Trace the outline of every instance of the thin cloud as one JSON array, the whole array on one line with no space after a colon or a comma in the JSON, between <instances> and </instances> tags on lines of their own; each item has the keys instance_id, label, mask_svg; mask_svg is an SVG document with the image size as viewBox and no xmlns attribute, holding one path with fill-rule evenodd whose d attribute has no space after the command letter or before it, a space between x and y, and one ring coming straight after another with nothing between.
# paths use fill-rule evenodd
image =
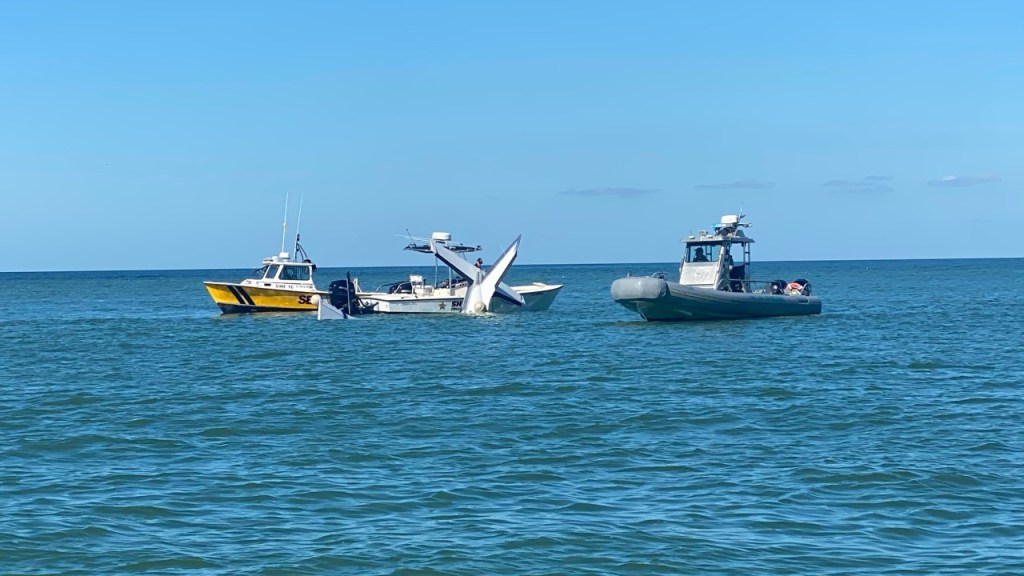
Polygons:
<instances>
[{"instance_id":1,"label":"thin cloud","mask_svg":"<svg viewBox=\"0 0 1024 576\"><path fill-rule=\"evenodd\" d=\"M967 187L981 184L999 182L1003 181L1000 177L992 175L981 175L979 176L944 176L927 182L928 186L939 187Z\"/></svg>"},{"instance_id":2,"label":"thin cloud","mask_svg":"<svg viewBox=\"0 0 1024 576\"><path fill-rule=\"evenodd\" d=\"M724 183L700 184L693 187L697 189L717 189L721 190L734 189L770 189L775 187L775 183L770 181L763 181L748 179L744 180L740 180Z\"/></svg>"},{"instance_id":3,"label":"thin cloud","mask_svg":"<svg viewBox=\"0 0 1024 576\"><path fill-rule=\"evenodd\" d=\"M595 187L597 188L575 189L563 191L559 194L586 197L593 197L610 196L622 198L636 198L658 192L653 189L644 189L628 187Z\"/></svg>"},{"instance_id":4,"label":"thin cloud","mask_svg":"<svg viewBox=\"0 0 1024 576\"><path fill-rule=\"evenodd\" d=\"M888 193L893 191L892 186L875 181L868 181L867 178L863 180L831 180L824 183L823 186L837 192L857 194Z\"/></svg>"},{"instance_id":5,"label":"thin cloud","mask_svg":"<svg viewBox=\"0 0 1024 576\"><path fill-rule=\"evenodd\" d=\"M870 175L864 177L864 180L871 181L890 181L894 180L894 176L878 175Z\"/></svg>"}]
</instances>

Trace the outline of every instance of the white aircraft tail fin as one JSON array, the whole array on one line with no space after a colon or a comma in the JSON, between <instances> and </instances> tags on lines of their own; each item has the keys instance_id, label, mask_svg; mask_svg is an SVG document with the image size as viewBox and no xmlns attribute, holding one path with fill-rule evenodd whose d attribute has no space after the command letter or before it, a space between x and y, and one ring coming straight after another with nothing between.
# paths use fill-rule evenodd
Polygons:
<instances>
[{"instance_id":1,"label":"white aircraft tail fin","mask_svg":"<svg viewBox=\"0 0 1024 576\"><path fill-rule=\"evenodd\" d=\"M520 294L502 282L516 258L521 234L502 254L487 273L466 261L440 243L433 243L435 253L439 259L457 272L469 282L462 306L463 313L480 313L490 311L493 297L496 295L514 305L522 306L524 302Z\"/></svg>"}]
</instances>

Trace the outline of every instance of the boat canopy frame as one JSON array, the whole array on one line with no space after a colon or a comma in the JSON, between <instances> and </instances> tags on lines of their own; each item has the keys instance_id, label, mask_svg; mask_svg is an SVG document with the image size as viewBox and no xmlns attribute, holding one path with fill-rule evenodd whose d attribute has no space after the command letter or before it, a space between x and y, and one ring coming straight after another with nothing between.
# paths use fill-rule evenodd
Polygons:
<instances>
[{"instance_id":1,"label":"boat canopy frame","mask_svg":"<svg viewBox=\"0 0 1024 576\"><path fill-rule=\"evenodd\" d=\"M449 250L460 255L481 251L483 245L468 245L450 241L450 234L444 233L434 233L430 239L418 238L427 242L419 243L412 241L402 249L432 255L434 260L434 279L432 287L436 289L447 289L451 293L460 282L472 281L471 277L467 278L446 264L444 266L448 273L446 280L442 280L439 273L441 264L443 264L438 257L434 248L434 244L442 244ZM393 284L401 284L409 280L403 280Z\"/></svg>"}]
</instances>

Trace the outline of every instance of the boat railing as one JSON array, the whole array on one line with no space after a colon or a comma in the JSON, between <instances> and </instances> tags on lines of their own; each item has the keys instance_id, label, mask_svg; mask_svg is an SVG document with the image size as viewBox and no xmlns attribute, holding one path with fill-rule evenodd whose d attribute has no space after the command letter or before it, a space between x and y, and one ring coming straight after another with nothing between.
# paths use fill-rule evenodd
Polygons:
<instances>
[{"instance_id":1,"label":"boat railing","mask_svg":"<svg viewBox=\"0 0 1024 576\"><path fill-rule=\"evenodd\" d=\"M464 280L457 280L453 282L448 280L449 279L445 279L440 281L435 285L435 289L452 289L464 287L468 285L468 282Z\"/></svg>"},{"instance_id":2,"label":"boat railing","mask_svg":"<svg viewBox=\"0 0 1024 576\"><path fill-rule=\"evenodd\" d=\"M399 293L412 293L412 283L408 280L400 280L400 281L382 284L378 286L375 292L392 294Z\"/></svg>"}]
</instances>

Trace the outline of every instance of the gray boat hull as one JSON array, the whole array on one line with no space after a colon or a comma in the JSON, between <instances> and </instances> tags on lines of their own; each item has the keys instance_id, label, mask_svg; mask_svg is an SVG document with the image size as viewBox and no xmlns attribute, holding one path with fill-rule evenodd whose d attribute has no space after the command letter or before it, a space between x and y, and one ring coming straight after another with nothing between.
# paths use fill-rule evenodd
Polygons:
<instances>
[{"instance_id":1,"label":"gray boat hull","mask_svg":"<svg viewBox=\"0 0 1024 576\"><path fill-rule=\"evenodd\" d=\"M730 319L820 314L822 306L820 298L812 296L732 292L686 286L654 277L628 277L615 280L611 287L611 296L614 301L650 321L680 321Z\"/></svg>"}]
</instances>

